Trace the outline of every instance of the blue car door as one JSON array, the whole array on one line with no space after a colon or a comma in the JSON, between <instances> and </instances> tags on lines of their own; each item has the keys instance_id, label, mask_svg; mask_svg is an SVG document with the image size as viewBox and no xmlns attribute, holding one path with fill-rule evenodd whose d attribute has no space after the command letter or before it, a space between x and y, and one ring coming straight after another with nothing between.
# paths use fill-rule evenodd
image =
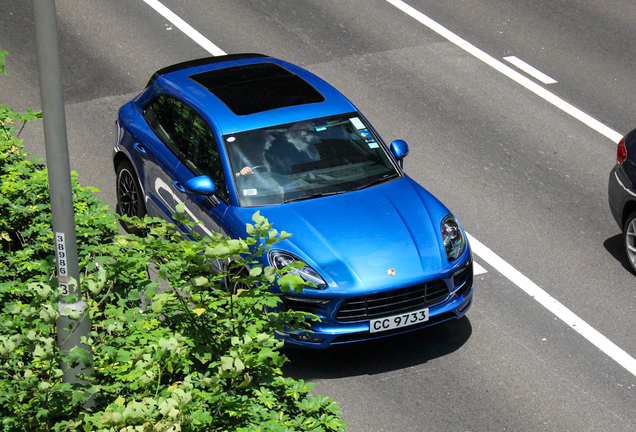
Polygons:
<instances>
[{"instance_id":1,"label":"blue car door","mask_svg":"<svg viewBox=\"0 0 636 432\"><path fill-rule=\"evenodd\" d=\"M163 94L151 100L144 108L144 117L153 131L146 134L142 143L136 143L134 147L135 157L144 162L139 172L142 173L145 192L149 199L147 203L149 214L172 221L178 202L175 198L174 173L182 160L187 146L192 120L192 116L188 107L176 98Z\"/></svg>"}]
</instances>

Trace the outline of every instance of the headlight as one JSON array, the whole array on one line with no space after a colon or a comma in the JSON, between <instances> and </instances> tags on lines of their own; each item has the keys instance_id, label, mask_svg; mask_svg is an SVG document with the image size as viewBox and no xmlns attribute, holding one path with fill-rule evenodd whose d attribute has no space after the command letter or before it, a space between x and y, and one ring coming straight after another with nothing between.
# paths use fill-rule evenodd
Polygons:
<instances>
[{"instance_id":1,"label":"headlight","mask_svg":"<svg viewBox=\"0 0 636 432\"><path fill-rule=\"evenodd\" d=\"M327 285L323 278L319 275L317 271L300 259L291 253L279 250L271 250L268 255L270 263L273 267L279 270L291 265L293 263L301 263L302 266L298 267L290 267L290 272L299 276L305 281L313 283L318 289L326 289Z\"/></svg>"},{"instance_id":2,"label":"headlight","mask_svg":"<svg viewBox=\"0 0 636 432\"><path fill-rule=\"evenodd\" d=\"M464 251L466 247L466 241L462 232L455 218L451 215L447 215L442 221L441 228L442 237L446 254L449 262L456 260Z\"/></svg>"}]
</instances>

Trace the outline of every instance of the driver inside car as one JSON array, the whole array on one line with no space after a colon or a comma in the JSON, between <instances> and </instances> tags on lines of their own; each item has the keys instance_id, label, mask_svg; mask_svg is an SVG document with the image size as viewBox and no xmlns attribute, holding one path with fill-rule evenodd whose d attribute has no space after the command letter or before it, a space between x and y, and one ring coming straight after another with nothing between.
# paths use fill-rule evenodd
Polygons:
<instances>
[{"instance_id":1,"label":"driver inside car","mask_svg":"<svg viewBox=\"0 0 636 432\"><path fill-rule=\"evenodd\" d=\"M234 175L243 176L254 174L256 167L264 167L269 171L289 174L292 170L292 166L317 160L321 157L314 144L320 140L315 133L315 129L309 122L298 122L284 132L279 130L272 130L259 133L260 137L233 147L238 159L244 161L242 169ZM260 149L255 148L259 142L265 142L264 147ZM263 163L254 163L256 160Z\"/></svg>"}]
</instances>

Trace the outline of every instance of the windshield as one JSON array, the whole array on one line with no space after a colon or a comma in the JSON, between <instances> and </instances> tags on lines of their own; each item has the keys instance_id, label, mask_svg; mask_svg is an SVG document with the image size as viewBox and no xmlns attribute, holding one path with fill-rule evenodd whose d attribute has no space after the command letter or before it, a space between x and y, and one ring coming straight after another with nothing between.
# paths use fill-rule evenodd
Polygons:
<instances>
[{"instance_id":1,"label":"windshield","mask_svg":"<svg viewBox=\"0 0 636 432\"><path fill-rule=\"evenodd\" d=\"M275 126L229 135L224 138L235 180L236 190L240 205L244 207L271 205L351 191L387 181L400 175L384 147L358 113L353 113Z\"/></svg>"}]
</instances>

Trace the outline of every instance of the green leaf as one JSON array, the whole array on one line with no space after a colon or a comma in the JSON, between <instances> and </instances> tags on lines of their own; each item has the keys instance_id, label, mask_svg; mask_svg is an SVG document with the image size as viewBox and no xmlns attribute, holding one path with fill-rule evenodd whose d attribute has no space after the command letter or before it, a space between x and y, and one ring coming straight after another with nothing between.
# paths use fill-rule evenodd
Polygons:
<instances>
[{"instance_id":1,"label":"green leaf","mask_svg":"<svg viewBox=\"0 0 636 432\"><path fill-rule=\"evenodd\" d=\"M128 300L132 301L136 301L140 300L139 291L138 289L132 289L128 294Z\"/></svg>"},{"instance_id":2,"label":"green leaf","mask_svg":"<svg viewBox=\"0 0 636 432\"><path fill-rule=\"evenodd\" d=\"M46 351L44 349L41 345L36 345L34 350L33 355L36 357L43 357L46 355Z\"/></svg>"},{"instance_id":3,"label":"green leaf","mask_svg":"<svg viewBox=\"0 0 636 432\"><path fill-rule=\"evenodd\" d=\"M74 363L75 362L80 362L84 365L90 365L90 352L85 349L78 346L74 346L70 351L68 356L70 362Z\"/></svg>"},{"instance_id":4,"label":"green leaf","mask_svg":"<svg viewBox=\"0 0 636 432\"><path fill-rule=\"evenodd\" d=\"M252 217L252 220L257 224L261 224L267 220L262 216L260 215L260 211L256 211Z\"/></svg>"},{"instance_id":5,"label":"green leaf","mask_svg":"<svg viewBox=\"0 0 636 432\"><path fill-rule=\"evenodd\" d=\"M221 369L225 371L230 370L233 368L233 364L234 360L232 357L228 357L225 356L221 357Z\"/></svg>"},{"instance_id":6,"label":"green leaf","mask_svg":"<svg viewBox=\"0 0 636 432\"><path fill-rule=\"evenodd\" d=\"M250 277L256 277L260 275L263 271L262 267L258 266L257 266L250 269L249 274Z\"/></svg>"},{"instance_id":7,"label":"green leaf","mask_svg":"<svg viewBox=\"0 0 636 432\"><path fill-rule=\"evenodd\" d=\"M163 307L163 298L157 298L152 302L152 306L151 307L153 311L158 313L162 311Z\"/></svg>"},{"instance_id":8,"label":"green leaf","mask_svg":"<svg viewBox=\"0 0 636 432\"><path fill-rule=\"evenodd\" d=\"M208 284L209 283L209 279L208 278L203 276L199 276L199 277L194 278L194 285L198 287L204 286Z\"/></svg>"},{"instance_id":9,"label":"green leaf","mask_svg":"<svg viewBox=\"0 0 636 432\"><path fill-rule=\"evenodd\" d=\"M192 312L198 316L200 316L207 310L204 308L194 308L196 309L192 309Z\"/></svg>"},{"instance_id":10,"label":"green leaf","mask_svg":"<svg viewBox=\"0 0 636 432\"><path fill-rule=\"evenodd\" d=\"M5 62L4 58L7 54L7 51L0 51L0 73L5 75L9 75L6 73Z\"/></svg>"},{"instance_id":11,"label":"green leaf","mask_svg":"<svg viewBox=\"0 0 636 432\"><path fill-rule=\"evenodd\" d=\"M243 371L245 368L244 364L239 357L234 360L234 370L239 373Z\"/></svg>"},{"instance_id":12,"label":"green leaf","mask_svg":"<svg viewBox=\"0 0 636 432\"><path fill-rule=\"evenodd\" d=\"M77 390L72 392L72 402L73 404L77 404L86 400L86 396L83 390Z\"/></svg>"},{"instance_id":13,"label":"green leaf","mask_svg":"<svg viewBox=\"0 0 636 432\"><path fill-rule=\"evenodd\" d=\"M130 361L131 356L130 352L122 348L118 350L116 360L118 362L126 363Z\"/></svg>"}]
</instances>

